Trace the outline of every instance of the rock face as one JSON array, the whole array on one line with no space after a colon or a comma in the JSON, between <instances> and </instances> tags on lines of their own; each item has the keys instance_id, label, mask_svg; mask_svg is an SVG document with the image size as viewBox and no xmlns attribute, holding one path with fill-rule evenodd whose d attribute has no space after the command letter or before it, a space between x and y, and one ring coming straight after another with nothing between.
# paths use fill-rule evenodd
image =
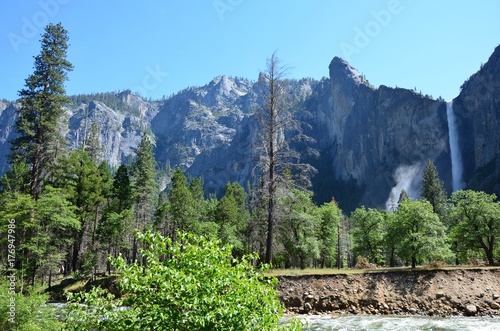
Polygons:
<instances>
[{"instance_id":1,"label":"rock face","mask_svg":"<svg viewBox=\"0 0 500 331\"><path fill-rule=\"evenodd\" d=\"M403 186L411 196L418 197L419 183L425 162L429 159L433 160L446 183L450 183L450 162L447 124L444 103L423 96L409 90L382 86L376 89L363 80L357 71L342 59L334 58L330 65L330 105L322 115L325 119L325 125L321 128L328 131L333 143L333 172L337 180L344 182L350 182L363 191L360 202L368 205L382 207L388 198L392 187L403 181L408 184ZM413 169L409 174L400 169ZM398 168L401 174L401 178L397 178Z\"/></svg>"},{"instance_id":2,"label":"rock face","mask_svg":"<svg viewBox=\"0 0 500 331\"><path fill-rule=\"evenodd\" d=\"M0 175L4 173L8 170L7 157L10 151L10 146L9 142L15 138L15 134L16 108L14 104L10 102L4 101L0 101Z\"/></svg>"},{"instance_id":3,"label":"rock face","mask_svg":"<svg viewBox=\"0 0 500 331\"><path fill-rule=\"evenodd\" d=\"M454 107L456 111L461 141L459 141L464 156L464 178L469 187L495 193L500 197L500 144L499 140L500 118L500 46L498 46L485 64L481 66L480 70L469 78L461 87L461 92L458 97L454 99Z\"/></svg>"},{"instance_id":4,"label":"rock face","mask_svg":"<svg viewBox=\"0 0 500 331\"><path fill-rule=\"evenodd\" d=\"M312 144L295 146L300 150L313 148L320 152L319 158L305 158L318 169L312 188L319 203L335 198L343 210L348 212L363 204L370 207L389 208L398 198L400 190L405 189L412 197L417 197L424 165L429 159L434 161L447 190L451 191L452 176L445 102L421 95L412 90L382 86L375 88L355 69L342 59L335 57L329 65L329 78L291 80L287 93L290 101L299 109L308 110L297 115L307 125L304 131L316 141ZM70 148L78 148L88 135L92 122L99 123L100 139L106 161L113 166L130 162L144 131L156 142L154 151L160 168L179 167L191 176L203 176L206 193L219 193L230 180L244 185L251 179L256 160L250 151L261 143L254 114L262 103L259 83L239 78L219 76L205 86L188 88L162 101L147 101L127 91L119 93L104 93L71 97L73 102L67 110L68 126L66 136ZM467 187L500 193L500 48L498 46L487 63L463 85L461 93L454 101L460 144L464 162L464 177ZM1 100L0 105L0 174L7 170L8 141L14 137L15 105Z\"/></svg>"},{"instance_id":5,"label":"rock face","mask_svg":"<svg viewBox=\"0 0 500 331\"><path fill-rule=\"evenodd\" d=\"M357 274L319 275L278 277L279 283L277 287L280 299L284 304L287 310L292 313L331 313L417 315L442 316L461 315L471 316L480 315L500 316L498 293L500 289L500 268L490 269L472 269L384 272L372 272L364 274Z\"/></svg>"}]
</instances>

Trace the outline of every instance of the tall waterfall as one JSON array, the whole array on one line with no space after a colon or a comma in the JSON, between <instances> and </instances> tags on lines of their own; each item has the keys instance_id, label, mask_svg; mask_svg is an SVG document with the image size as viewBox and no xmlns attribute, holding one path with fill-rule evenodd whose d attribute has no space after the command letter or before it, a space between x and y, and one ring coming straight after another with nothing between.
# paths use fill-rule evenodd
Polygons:
<instances>
[{"instance_id":1,"label":"tall waterfall","mask_svg":"<svg viewBox=\"0 0 500 331\"><path fill-rule=\"evenodd\" d=\"M465 185L462 178L463 168L461 153L458 142L458 133L456 120L453 111L453 101L451 100L446 102L447 117L449 134L449 139L451 159L452 171L452 187L453 191L462 189Z\"/></svg>"}]
</instances>

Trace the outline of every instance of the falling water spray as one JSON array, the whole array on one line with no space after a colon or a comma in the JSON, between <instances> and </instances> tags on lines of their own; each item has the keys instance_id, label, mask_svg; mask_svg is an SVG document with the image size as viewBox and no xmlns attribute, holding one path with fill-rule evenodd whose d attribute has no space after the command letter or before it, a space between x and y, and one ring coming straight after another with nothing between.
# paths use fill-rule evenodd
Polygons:
<instances>
[{"instance_id":1,"label":"falling water spray","mask_svg":"<svg viewBox=\"0 0 500 331\"><path fill-rule=\"evenodd\" d=\"M462 177L463 169L461 153L459 146L457 125L454 112L453 111L453 101L451 100L446 102L446 106L448 126L449 138L451 160L452 170L452 187L453 191L459 190L465 187Z\"/></svg>"}]
</instances>

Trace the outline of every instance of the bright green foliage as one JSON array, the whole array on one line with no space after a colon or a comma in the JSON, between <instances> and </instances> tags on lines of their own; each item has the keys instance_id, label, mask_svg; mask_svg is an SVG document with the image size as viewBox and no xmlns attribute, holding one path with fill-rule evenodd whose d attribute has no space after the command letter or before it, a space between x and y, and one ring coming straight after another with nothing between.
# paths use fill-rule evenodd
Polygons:
<instances>
[{"instance_id":1,"label":"bright green foliage","mask_svg":"<svg viewBox=\"0 0 500 331\"><path fill-rule=\"evenodd\" d=\"M315 260L319 258L319 243L315 235L316 226L319 221L317 213L317 208L312 201L312 193L308 191L303 191L296 189L292 189L287 196L281 198L280 203L280 209L282 214L279 220L279 227L277 227L277 243L283 245L283 250L276 250L275 263L279 263L282 258L285 266L286 267L297 267L304 268Z\"/></svg>"},{"instance_id":2,"label":"bright green foliage","mask_svg":"<svg viewBox=\"0 0 500 331\"><path fill-rule=\"evenodd\" d=\"M319 242L319 249L320 253L319 262L321 267L332 267L334 263L336 252L338 229L339 224L342 213L335 202L333 201L328 203L324 203L318 210L319 220L316 230L316 235Z\"/></svg>"},{"instance_id":3,"label":"bright green foliage","mask_svg":"<svg viewBox=\"0 0 500 331\"><path fill-rule=\"evenodd\" d=\"M447 195L444 189L444 183L440 179L436 168L433 162L429 160L426 165L426 167L423 174L423 178L421 186L420 197L430 202L433 208L433 211L439 215L441 212L447 199Z\"/></svg>"},{"instance_id":4,"label":"bright green foliage","mask_svg":"<svg viewBox=\"0 0 500 331\"><path fill-rule=\"evenodd\" d=\"M351 215L351 219L353 223L352 236L354 245L352 249L355 257L360 256L368 258L370 262L377 264L383 262L383 228L385 223L384 212L372 208L367 209L363 206L356 209Z\"/></svg>"},{"instance_id":5,"label":"bright green foliage","mask_svg":"<svg viewBox=\"0 0 500 331\"><path fill-rule=\"evenodd\" d=\"M239 260L232 258L232 246L221 246L220 242L185 234L178 234L179 241L173 241L156 233L136 234L145 248L141 253L148 261L143 267L137 264L127 265L121 257L113 262L121 276L119 285L125 295L125 299L114 300L112 295L104 295L103 290L95 289L89 293L72 296L68 316L69 330L161 330L184 331L211 330L285 330L277 325L283 311L283 307L277 298L277 292L274 287L278 281L274 278L266 278L252 266L253 255L247 256ZM117 305L127 305L129 310L116 310ZM85 307L78 304L83 298L86 302Z\"/></svg>"},{"instance_id":6,"label":"bright green foliage","mask_svg":"<svg viewBox=\"0 0 500 331\"><path fill-rule=\"evenodd\" d=\"M246 204L245 193L243 187L237 183L232 184L228 183L226 186L224 195L218 203L215 212L215 218L219 228L218 235L224 244L231 244L234 248L236 254L241 255L245 250L245 231L247 227L247 223L249 216L249 212Z\"/></svg>"},{"instance_id":7,"label":"bright green foliage","mask_svg":"<svg viewBox=\"0 0 500 331\"><path fill-rule=\"evenodd\" d=\"M451 253L445 232L445 227L440 221L438 215L433 212L431 204L427 201L412 201L408 199L401 202L396 213L396 221L391 224L396 227L399 234L396 245L398 254L401 258L407 261L411 261L412 268L415 268L418 261L428 260L445 259L450 257Z\"/></svg>"},{"instance_id":8,"label":"bright green foliage","mask_svg":"<svg viewBox=\"0 0 500 331\"><path fill-rule=\"evenodd\" d=\"M24 287L25 295L18 291L14 294L8 293L11 291L8 279L2 276L0 279L0 317L0 330L11 331L35 331L62 330L63 324L58 320L55 309L45 305L49 295L40 293L30 287ZM10 306L11 299L15 299L15 320L9 321Z\"/></svg>"},{"instance_id":9,"label":"bright green foliage","mask_svg":"<svg viewBox=\"0 0 500 331\"><path fill-rule=\"evenodd\" d=\"M0 237L1 249L0 253L3 261L7 261L7 257L9 221L14 219L15 225L13 234L15 239L14 245L16 249L16 269L21 269L21 276L24 272L24 268L29 265L26 260L30 259L30 255L22 253L21 247L28 244L29 240L34 238L38 227L32 213L35 207L35 202L28 193L9 193L3 192L0 196ZM30 279L34 276L30 274Z\"/></svg>"},{"instance_id":10,"label":"bright green foliage","mask_svg":"<svg viewBox=\"0 0 500 331\"><path fill-rule=\"evenodd\" d=\"M46 186L37 201L33 200L29 194L16 193L3 195L1 200L0 217L2 224L0 234L5 235L8 229L8 220L15 220L15 225L16 267L24 278L28 279L33 283L37 275L45 275L54 270L63 259L61 249L70 242L72 231L79 229L80 225L74 213L74 208L68 200L67 194L63 190ZM6 235L2 245L7 245Z\"/></svg>"},{"instance_id":11,"label":"bright green foliage","mask_svg":"<svg viewBox=\"0 0 500 331\"><path fill-rule=\"evenodd\" d=\"M494 265L494 253L498 245L497 240L500 236L500 203L496 201L496 196L493 194L489 195L484 192L478 192L470 190L461 190L453 193L451 199L453 205L451 208L451 216L454 220L455 225L452 229L451 235L458 245L457 249L460 257L468 258L468 253L472 252L483 251L490 265Z\"/></svg>"},{"instance_id":12,"label":"bright green foliage","mask_svg":"<svg viewBox=\"0 0 500 331\"><path fill-rule=\"evenodd\" d=\"M20 136L13 141L10 157L12 165L24 161L30 168L29 194L36 199L41 192L44 181L48 176L53 160L57 158L60 149L66 144L58 129L59 121L64 113L63 105L70 101L65 95L64 83L67 78L67 73L73 69L71 63L66 60L68 41L67 32L60 23L47 25L41 41L41 53L35 57L34 72L25 81L25 89L19 90L20 102L21 106L18 111L18 118L16 124L16 129Z\"/></svg>"},{"instance_id":13,"label":"bright green foliage","mask_svg":"<svg viewBox=\"0 0 500 331\"><path fill-rule=\"evenodd\" d=\"M33 242L33 251L38 254L34 259L38 269L42 269L44 275L50 271L56 271L61 263L64 259L63 249L71 242L71 235L74 231L78 231L81 225L75 214L75 208L70 202L66 193L61 189L46 186L43 191L36 204L35 214L38 222L38 228L37 235L29 240Z\"/></svg>"}]
</instances>

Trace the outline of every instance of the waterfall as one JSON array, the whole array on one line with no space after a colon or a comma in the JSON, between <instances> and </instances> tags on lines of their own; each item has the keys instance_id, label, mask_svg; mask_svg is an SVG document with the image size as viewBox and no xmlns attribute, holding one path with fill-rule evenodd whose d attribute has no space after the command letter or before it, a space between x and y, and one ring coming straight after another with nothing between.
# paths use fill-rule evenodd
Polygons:
<instances>
[{"instance_id":1,"label":"waterfall","mask_svg":"<svg viewBox=\"0 0 500 331\"><path fill-rule=\"evenodd\" d=\"M458 133L456 120L453 111L453 101L451 100L446 102L447 119L448 123L449 137L450 150L452 170L452 187L453 191L462 189L465 185L462 178L463 169L461 153L459 146L458 139Z\"/></svg>"}]
</instances>

